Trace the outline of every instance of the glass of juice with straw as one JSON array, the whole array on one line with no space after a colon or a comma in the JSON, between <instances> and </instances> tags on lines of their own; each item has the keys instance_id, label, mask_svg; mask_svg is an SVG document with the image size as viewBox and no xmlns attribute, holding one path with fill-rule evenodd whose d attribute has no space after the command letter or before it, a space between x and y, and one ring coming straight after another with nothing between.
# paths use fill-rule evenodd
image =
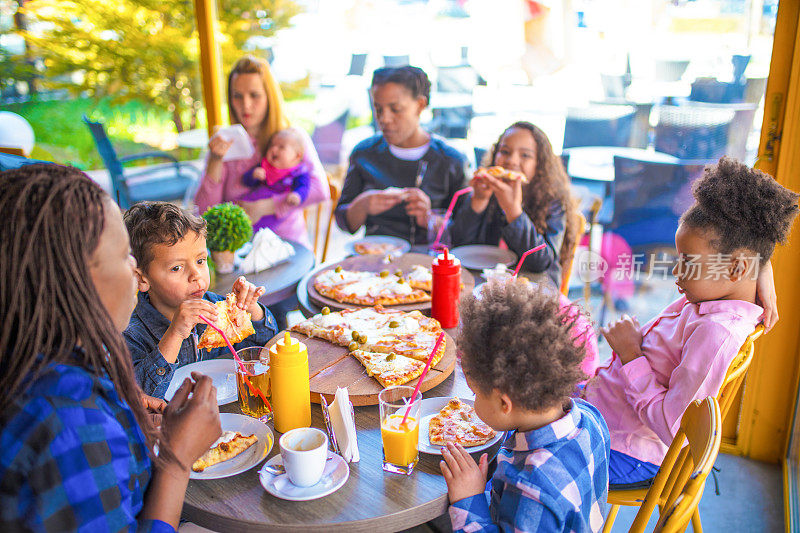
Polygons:
<instances>
[{"instance_id":1,"label":"glass of juice with straw","mask_svg":"<svg viewBox=\"0 0 800 533\"><path fill-rule=\"evenodd\" d=\"M396 386L385 389L378 394L380 412L381 432L383 447L383 467L385 471L410 475L418 460L418 441L422 394L417 393L413 400L414 388L406 386Z\"/></svg>"},{"instance_id":2,"label":"glass of juice with straw","mask_svg":"<svg viewBox=\"0 0 800 533\"><path fill-rule=\"evenodd\" d=\"M242 362L242 366L236 365L236 377L239 402L242 413L266 422L272 419L269 356L268 348L260 347L250 347L236 351Z\"/></svg>"}]
</instances>

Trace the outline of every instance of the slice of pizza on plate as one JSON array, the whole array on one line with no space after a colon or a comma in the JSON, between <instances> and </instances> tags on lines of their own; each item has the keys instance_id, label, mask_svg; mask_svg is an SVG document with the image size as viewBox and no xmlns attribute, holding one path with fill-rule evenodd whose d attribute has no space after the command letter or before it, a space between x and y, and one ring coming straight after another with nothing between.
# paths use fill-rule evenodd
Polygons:
<instances>
[{"instance_id":1,"label":"slice of pizza on plate","mask_svg":"<svg viewBox=\"0 0 800 533\"><path fill-rule=\"evenodd\" d=\"M431 296L423 290L413 288L404 277L391 275L388 271L375 272L346 271L339 266L334 269L328 270L321 273L314 279L313 285L315 290L320 294L341 303L348 303L360 305L392 305L418 303L431 300Z\"/></svg>"},{"instance_id":2,"label":"slice of pizza on plate","mask_svg":"<svg viewBox=\"0 0 800 533\"><path fill-rule=\"evenodd\" d=\"M230 292L225 299L215 303L218 312L218 316L215 325L224 332L232 344L237 343L255 333L249 312L241 309L236 305L236 295ZM198 349L208 349L227 346L224 339L213 327L206 326L197 344Z\"/></svg>"},{"instance_id":3,"label":"slice of pizza on plate","mask_svg":"<svg viewBox=\"0 0 800 533\"><path fill-rule=\"evenodd\" d=\"M497 432L478 418L473 407L457 398L451 398L438 413L432 417L429 424L429 440L432 445L443 445L448 442L460 444L465 447L479 446L488 442L494 438Z\"/></svg>"},{"instance_id":4,"label":"slice of pizza on plate","mask_svg":"<svg viewBox=\"0 0 800 533\"><path fill-rule=\"evenodd\" d=\"M421 375L425 366L424 362L393 353L383 353L371 352L360 349L356 349L350 353L366 368L368 375L372 376L384 387L401 385L415 379Z\"/></svg>"},{"instance_id":5,"label":"slice of pizza on plate","mask_svg":"<svg viewBox=\"0 0 800 533\"><path fill-rule=\"evenodd\" d=\"M230 459L240 454L257 442L258 438L255 434L245 436L238 432L230 431L225 431L215 443L201 457L196 460L192 466L192 470L196 472L203 472L206 468Z\"/></svg>"}]
</instances>

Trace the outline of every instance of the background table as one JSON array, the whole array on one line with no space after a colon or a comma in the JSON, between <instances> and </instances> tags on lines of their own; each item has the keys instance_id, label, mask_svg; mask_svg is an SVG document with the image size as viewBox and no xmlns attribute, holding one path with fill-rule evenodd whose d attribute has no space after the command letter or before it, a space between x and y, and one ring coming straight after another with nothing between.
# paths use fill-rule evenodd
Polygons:
<instances>
[{"instance_id":1,"label":"background table","mask_svg":"<svg viewBox=\"0 0 800 533\"><path fill-rule=\"evenodd\" d=\"M397 531L423 523L445 513L448 507L447 488L439 467L440 456L421 453L419 462L410 476L382 471L382 451L378 405L354 408L361 462L349 464L350 475L344 486L329 496L306 502L295 502L282 500L266 492L260 484L257 472L263 463L242 474L218 480L191 480L187 489L183 512L183 517L199 525L219 531L310 531L314 530L360 532ZM425 398L444 396L474 397L467 386L461 368L457 366L456 371L437 387L424 394ZM312 427L325 428L319 404L312 404ZM239 412L237 402L221 407L223 411ZM268 457L279 453L277 442L279 435L276 431L276 442ZM492 457L499 448L499 443L486 451Z\"/></svg>"},{"instance_id":2,"label":"background table","mask_svg":"<svg viewBox=\"0 0 800 533\"><path fill-rule=\"evenodd\" d=\"M296 242L286 241L294 248L295 254L285 261L265 270L251 274L246 274L237 269L231 274L217 274L216 279L210 290L223 295L230 291L233 283L238 277L244 275L249 281L258 286L266 287L266 292L259 300L264 306L269 306L281 301L293 295L301 278L311 271L315 264L315 259L312 251Z\"/></svg>"}]
</instances>

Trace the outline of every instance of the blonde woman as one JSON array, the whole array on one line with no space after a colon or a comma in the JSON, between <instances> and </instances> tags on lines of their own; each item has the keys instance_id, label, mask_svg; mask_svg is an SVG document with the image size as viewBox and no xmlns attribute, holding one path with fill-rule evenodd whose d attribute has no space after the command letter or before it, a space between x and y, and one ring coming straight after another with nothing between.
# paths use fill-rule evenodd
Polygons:
<instances>
[{"instance_id":1,"label":"blonde woman","mask_svg":"<svg viewBox=\"0 0 800 533\"><path fill-rule=\"evenodd\" d=\"M291 205L286 201L287 193L260 200L249 202L239 200L251 190L242 181L242 176L259 163L264 156L268 139L276 132L291 126L285 115L282 93L267 64L263 59L248 55L240 59L233 67L228 78L228 103L231 122L241 124L251 138L255 151L251 158L223 162L222 158L233 143L216 135L209 140L209 151L205 172L194 200L201 213L215 204L232 201L241 205L254 222L267 215L275 215L279 222L271 229L282 238L296 241L310 248L304 219L302 213L305 207L329 199L327 177L309 136L303 130L297 130L304 143L304 161L311 172L309 192L305 201L299 205Z\"/></svg>"}]
</instances>

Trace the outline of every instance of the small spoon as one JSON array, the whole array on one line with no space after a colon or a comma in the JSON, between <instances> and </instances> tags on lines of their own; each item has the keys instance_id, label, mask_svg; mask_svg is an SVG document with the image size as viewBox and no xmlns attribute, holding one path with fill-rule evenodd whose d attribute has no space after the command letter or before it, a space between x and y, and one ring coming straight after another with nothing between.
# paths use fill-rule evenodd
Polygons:
<instances>
[{"instance_id":1,"label":"small spoon","mask_svg":"<svg viewBox=\"0 0 800 533\"><path fill-rule=\"evenodd\" d=\"M285 467L281 464L269 465L271 464L264 464L262 468L266 472L276 476L281 475L286 473ZM330 455L325 461L329 461L333 459L333 455Z\"/></svg>"}]
</instances>

